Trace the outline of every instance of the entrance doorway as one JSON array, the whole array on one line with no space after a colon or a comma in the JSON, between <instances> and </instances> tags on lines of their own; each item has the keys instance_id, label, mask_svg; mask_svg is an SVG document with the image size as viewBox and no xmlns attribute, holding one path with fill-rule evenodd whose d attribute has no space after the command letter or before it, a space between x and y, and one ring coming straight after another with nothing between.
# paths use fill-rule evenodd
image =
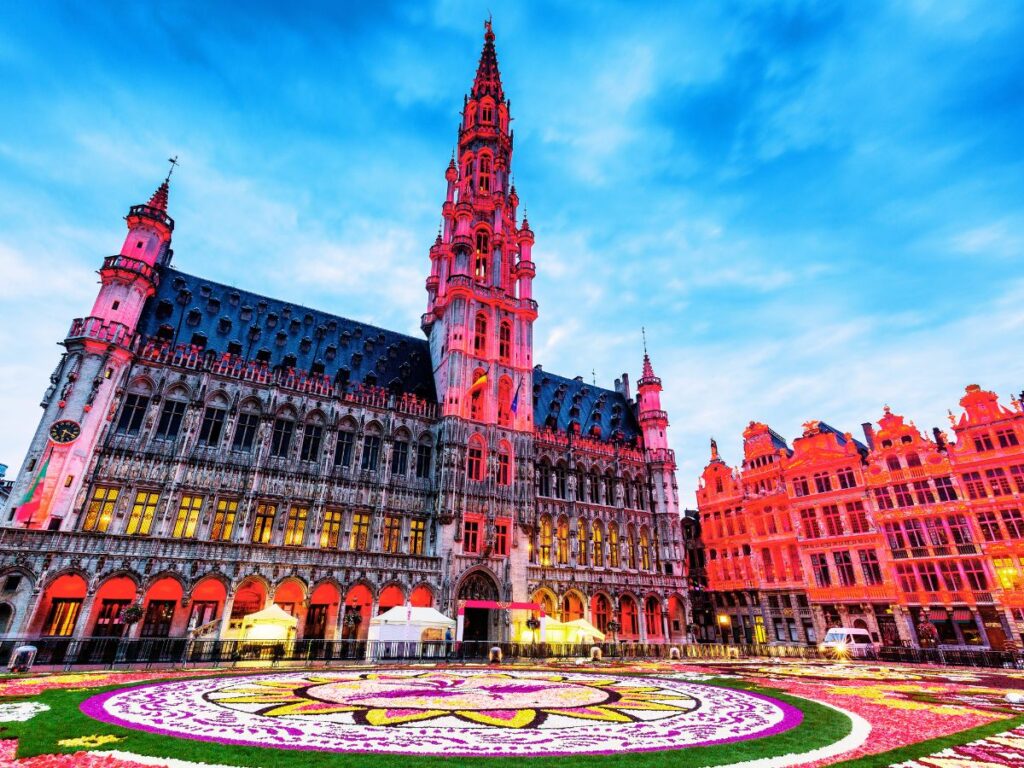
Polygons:
<instances>
[{"instance_id":1,"label":"entrance doorway","mask_svg":"<svg viewBox=\"0 0 1024 768\"><path fill-rule=\"evenodd\" d=\"M472 607L466 607L463 614L462 640L465 653L485 655L489 644L501 639L492 635L492 608L477 605ZM464 579L457 592L457 599L461 602L469 601L480 602L497 602L500 590L495 582L487 573L478 570L471 573Z\"/></svg>"},{"instance_id":2,"label":"entrance doorway","mask_svg":"<svg viewBox=\"0 0 1024 768\"><path fill-rule=\"evenodd\" d=\"M464 614L464 618L463 641L469 643L485 643L489 641L490 618L491 610L484 608L466 608Z\"/></svg>"}]
</instances>

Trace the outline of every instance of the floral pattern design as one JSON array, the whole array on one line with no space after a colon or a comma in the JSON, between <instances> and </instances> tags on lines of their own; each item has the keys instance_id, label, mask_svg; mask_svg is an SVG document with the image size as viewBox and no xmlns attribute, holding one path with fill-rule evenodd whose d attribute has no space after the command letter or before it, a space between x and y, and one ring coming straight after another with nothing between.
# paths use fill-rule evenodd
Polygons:
<instances>
[{"instance_id":1,"label":"floral pattern design","mask_svg":"<svg viewBox=\"0 0 1024 768\"><path fill-rule=\"evenodd\" d=\"M81 705L85 713L105 722L174 736L228 743L330 751L469 756L600 754L668 749L749 739L778 733L800 724L801 712L780 701L744 691L661 678L543 671L411 670L369 672L282 673L231 679L195 679L122 689L91 698Z\"/></svg>"}]
</instances>

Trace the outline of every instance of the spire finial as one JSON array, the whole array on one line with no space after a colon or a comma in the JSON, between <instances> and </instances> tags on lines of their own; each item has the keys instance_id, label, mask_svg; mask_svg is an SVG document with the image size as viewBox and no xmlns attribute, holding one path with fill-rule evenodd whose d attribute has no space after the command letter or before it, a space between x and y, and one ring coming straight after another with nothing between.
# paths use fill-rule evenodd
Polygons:
<instances>
[{"instance_id":1,"label":"spire finial","mask_svg":"<svg viewBox=\"0 0 1024 768\"><path fill-rule=\"evenodd\" d=\"M643 325L641 329L642 333L643 345L644 352L645 358L648 353L647 349L646 340L645 328Z\"/></svg>"},{"instance_id":2,"label":"spire finial","mask_svg":"<svg viewBox=\"0 0 1024 768\"><path fill-rule=\"evenodd\" d=\"M170 167L167 174L165 178L165 182L169 182L171 176L177 165L179 164L177 154L173 157L168 159L169 164L170 162Z\"/></svg>"}]
</instances>

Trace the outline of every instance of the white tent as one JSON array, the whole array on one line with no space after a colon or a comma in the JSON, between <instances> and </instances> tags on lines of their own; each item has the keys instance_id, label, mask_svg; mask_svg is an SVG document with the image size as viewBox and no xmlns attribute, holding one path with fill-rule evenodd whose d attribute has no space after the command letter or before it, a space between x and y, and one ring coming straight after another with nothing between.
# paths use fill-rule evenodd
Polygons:
<instances>
[{"instance_id":1,"label":"white tent","mask_svg":"<svg viewBox=\"0 0 1024 768\"><path fill-rule=\"evenodd\" d=\"M285 611L275 603L262 610L243 617L240 638L244 640L293 640L296 634L297 619Z\"/></svg>"},{"instance_id":2,"label":"white tent","mask_svg":"<svg viewBox=\"0 0 1024 768\"><path fill-rule=\"evenodd\" d=\"M405 656L444 656L445 642L454 636L457 622L433 608L404 605L394 607L371 619L367 637L367 659Z\"/></svg>"}]
</instances>

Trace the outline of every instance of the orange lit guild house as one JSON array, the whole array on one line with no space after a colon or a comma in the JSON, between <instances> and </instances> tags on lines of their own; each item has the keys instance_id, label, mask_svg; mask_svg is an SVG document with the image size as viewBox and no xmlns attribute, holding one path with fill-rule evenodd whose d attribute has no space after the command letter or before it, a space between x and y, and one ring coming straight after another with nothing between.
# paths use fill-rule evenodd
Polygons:
<instances>
[{"instance_id":1,"label":"orange lit guild house","mask_svg":"<svg viewBox=\"0 0 1024 768\"><path fill-rule=\"evenodd\" d=\"M533 235L511 181L513 135L489 23L479 65L458 129L458 151L447 168L442 230L430 248L421 339L204 279L173 267L167 179L147 203L131 207L122 251L102 261L99 294L89 315L73 322L43 401L44 413L5 509L0 534L0 633L13 637L242 638L250 616L278 622L299 639L365 639L372 618L395 606L433 607L458 620L459 638L483 643L517 640L578 641L569 629L544 636L546 624L586 621L611 639L664 644L683 640L687 631L686 593L674 457L668 445L660 382L645 355L635 400L625 374L612 389L550 373L534 363Z\"/></svg>"},{"instance_id":2,"label":"orange lit guild house","mask_svg":"<svg viewBox=\"0 0 1024 768\"><path fill-rule=\"evenodd\" d=\"M766 425L752 422L744 433L744 462L738 471L724 464L713 441L711 460L703 472L697 494L719 637L730 641L814 644L829 627L856 627L868 630L877 643L1002 649L1018 646L1024 633L1024 413L1017 398L1009 409L999 404L996 395L971 384L960 402L965 412L958 418L950 414L955 443L936 428L932 439L886 407L876 427L864 424L865 444L821 422L811 421L791 446Z\"/></svg>"}]
</instances>

